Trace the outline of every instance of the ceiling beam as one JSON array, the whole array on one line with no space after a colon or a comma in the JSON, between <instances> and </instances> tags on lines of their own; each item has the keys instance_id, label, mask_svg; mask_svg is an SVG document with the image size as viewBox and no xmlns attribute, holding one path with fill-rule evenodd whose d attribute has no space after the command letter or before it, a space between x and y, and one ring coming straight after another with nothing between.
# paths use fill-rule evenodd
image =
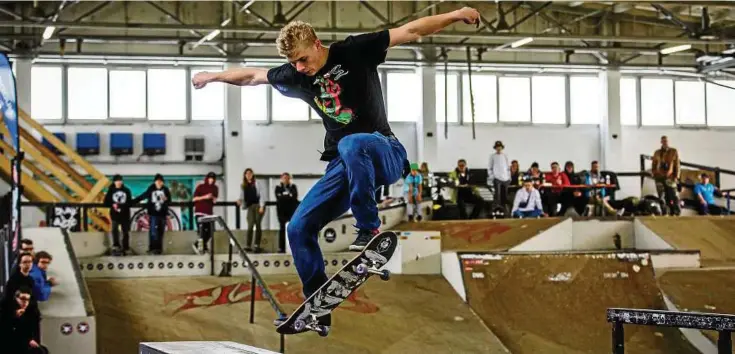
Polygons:
<instances>
[{"instance_id":1,"label":"ceiling beam","mask_svg":"<svg viewBox=\"0 0 735 354\"><path fill-rule=\"evenodd\" d=\"M390 21L377 10L376 8L369 4L367 0L359 0L360 3L378 19L387 25ZM390 6L390 3L387 5Z\"/></svg>"},{"instance_id":2,"label":"ceiling beam","mask_svg":"<svg viewBox=\"0 0 735 354\"><path fill-rule=\"evenodd\" d=\"M167 17L180 25L179 27L187 25L176 15L167 10L153 1L145 1L150 5L156 9L163 14L167 15ZM227 56L230 54L221 46L217 45L213 47L223 56ZM203 38L205 35L199 31L193 29L189 29L189 32L199 37L199 39ZM186 30L186 27L181 29Z\"/></svg>"},{"instance_id":3,"label":"ceiling beam","mask_svg":"<svg viewBox=\"0 0 735 354\"><path fill-rule=\"evenodd\" d=\"M107 2L103 2L99 3L92 8L87 11L79 16L73 19L72 22L77 22L82 21L90 16L94 15L108 5L109 5L113 2L111 1L105 1ZM67 28L62 28L57 31L57 34L61 34L67 30Z\"/></svg>"}]
</instances>

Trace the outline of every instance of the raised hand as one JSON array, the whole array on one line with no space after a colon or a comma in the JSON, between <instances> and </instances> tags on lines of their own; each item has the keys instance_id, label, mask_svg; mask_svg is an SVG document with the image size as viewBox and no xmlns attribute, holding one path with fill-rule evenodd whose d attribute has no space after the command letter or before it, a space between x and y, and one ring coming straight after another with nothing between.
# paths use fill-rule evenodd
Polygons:
<instances>
[{"instance_id":1,"label":"raised hand","mask_svg":"<svg viewBox=\"0 0 735 354\"><path fill-rule=\"evenodd\" d=\"M196 74L195 75L191 81L195 89L200 89L205 87L210 80L211 74L212 73L206 72L200 72Z\"/></svg>"},{"instance_id":2,"label":"raised hand","mask_svg":"<svg viewBox=\"0 0 735 354\"><path fill-rule=\"evenodd\" d=\"M464 7L461 9L455 10L454 13L457 19L462 21L467 24L478 24L480 16L479 12L475 9L470 7Z\"/></svg>"}]
</instances>

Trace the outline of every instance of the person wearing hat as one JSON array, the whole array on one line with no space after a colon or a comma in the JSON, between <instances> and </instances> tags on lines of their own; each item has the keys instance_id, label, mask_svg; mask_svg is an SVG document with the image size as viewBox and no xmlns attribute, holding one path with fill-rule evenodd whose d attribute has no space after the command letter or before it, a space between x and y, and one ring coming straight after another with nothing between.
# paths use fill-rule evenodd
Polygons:
<instances>
[{"instance_id":1,"label":"person wearing hat","mask_svg":"<svg viewBox=\"0 0 735 354\"><path fill-rule=\"evenodd\" d=\"M407 196L408 203L407 204L407 213L409 222L418 221L422 220L419 204L422 200L423 186L423 176L419 172L419 165L416 163L411 163L410 166L411 171L406 177L404 181L404 192Z\"/></svg>"},{"instance_id":2,"label":"person wearing hat","mask_svg":"<svg viewBox=\"0 0 735 354\"><path fill-rule=\"evenodd\" d=\"M505 206L508 202L508 188L511 178L509 158L503 153L504 147L503 143L500 141L496 141L494 145L495 153L490 155L488 169L488 185L493 185L494 195L494 203L499 206Z\"/></svg>"},{"instance_id":3,"label":"person wearing hat","mask_svg":"<svg viewBox=\"0 0 735 354\"><path fill-rule=\"evenodd\" d=\"M133 199L130 189L125 186L121 175L117 174L113 177L113 184L108 190L105 196L104 205L110 209L110 213L113 243L112 255L125 255L129 250L130 213L130 206L129 202ZM122 231L123 237L121 250L120 237L120 228Z\"/></svg>"},{"instance_id":4,"label":"person wearing hat","mask_svg":"<svg viewBox=\"0 0 735 354\"><path fill-rule=\"evenodd\" d=\"M512 211L513 218L520 218L539 217L544 215L541 196L538 190L534 188L533 177L529 176L525 176L523 179L523 188L517 191L513 204Z\"/></svg>"},{"instance_id":5,"label":"person wearing hat","mask_svg":"<svg viewBox=\"0 0 735 354\"><path fill-rule=\"evenodd\" d=\"M144 193L134 199L130 204L135 204L143 200L147 200L146 208L149 219L149 248L148 252L152 254L162 254L163 241L171 196L170 190L165 186L162 174L156 174L153 182Z\"/></svg>"},{"instance_id":6,"label":"person wearing hat","mask_svg":"<svg viewBox=\"0 0 735 354\"><path fill-rule=\"evenodd\" d=\"M205 177L204 181L196 187L193 197L192 202L194 202L194 213L197 223L200 227L199 233L200 239L194 242L192 246L196 254L206 253L209 252L208 247L208 243L212 236L212 223L199 224L199 220L201 217L213 214L213 208L218 196L218 187L216 184L216 174L210 171Z\"/></svg>"},{"instance_id":7,"label":"person wearing hat","mask_svg":"<svg viewBox=\"0 0 735 354\"><path fill-rule=\"evenodd\" d=\"M698 203L698 209L699 215L720 215L723 213L723 209L716 205L715 200L715 192L717 191L717 187L710 183L710 176L706 173L702 173L700 176L700 182L695 185L694 190Z\"/></svg>"}]
</instances>

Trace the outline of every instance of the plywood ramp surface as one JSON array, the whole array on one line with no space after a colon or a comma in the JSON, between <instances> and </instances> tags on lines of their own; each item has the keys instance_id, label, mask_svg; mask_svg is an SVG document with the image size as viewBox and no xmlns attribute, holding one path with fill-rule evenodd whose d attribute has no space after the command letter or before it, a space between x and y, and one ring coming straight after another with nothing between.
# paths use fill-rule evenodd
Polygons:
<instances>
[{"instance_id":1,"label":"plywood ramp surface","mask_svg":"<svg viewBox=\"0 0 735 354\"><path fill-rule=\"evenodd\" d=\"M277 351L279 344L279 338L272 323L275 314L262 296L257 293L255 324L248 324L250 286L249 279L206 277L193 278L160 278L115 280L89 279L88 284L96 306L100 354L132 353L136 351L138 343L152 341L232 341ZM328 338L322 338L314 333L286 336L286 353L503 353L502 346L441 276L395 276L386 283L374 277L333 313L333 326ZM288 311L294 310L302 300L300 284L295 276L271 276L266 279L275 295Z\"/></svg>"},{"instance_id":2,"label":"plywood ramp surface","mask_svg":"<svg viewBox=\"0 0 735 354\"><path fill-rule=\"evenodd\" d=\"M666 271L659 279L660 288L676 306L680 311L687 311L713 313L735 314L735 268L731 269L699 269ZM701 331L716 345L718 334L714 331Z\"/></svg>"},{"instance_id":3,"label":"plywood ramp surface","mask_svg":"<svg viewBox=\"0 0 735 354\"><path fill-rule=\"evenodd\" d=\"M703 265L713 265L735 262L735 217L714 217L694 216L695 217L661 218L648 217L640 219L648 228L674 247L681 250L700 250Z\"/></svg>"},{"instance_id":4,"label":"plywood ramp surface","mask_svg":"<svg viewBox=\"0 0 735 354\"><path fill-rule=\"evenodd\" d=\"M606 309L612 307L665 309L663 299L659 292L649 260L620 259L614 254L548 255L505 255L482 259L463 259L462 268L470 305L512 353L609 353L611 349L611 326L606 320ZM693 353L697 352L681 335L677 329L640 326L625 326L625 353Z\"/></svg>"},{"instance_id":5,"label":"plywood ramp surface","mask_svg":"<svg viewBox=\"0 0 735 354\"><path fill-rule=\"evenodd\" d=\"M395 227L396 230L409 231L440 231L442 238L442 251L506 251L537 235L562 221L558 218L542 218L540 219L514 219L488 220L434 221L410 223L403 223Z\"/></svg>"}]
</instances>

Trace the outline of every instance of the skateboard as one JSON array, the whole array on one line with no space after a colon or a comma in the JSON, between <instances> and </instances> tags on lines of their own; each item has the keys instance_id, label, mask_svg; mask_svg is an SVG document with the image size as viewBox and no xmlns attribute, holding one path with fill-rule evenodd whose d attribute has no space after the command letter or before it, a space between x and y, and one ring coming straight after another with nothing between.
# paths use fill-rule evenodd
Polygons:
<instances>
[{"instance_id":1,"label":"skateboard","mask_svg":"<svg viewBox=\"0 0 735 354\"><path fill-rule=\"evenodd\" d=\"M331 277L307 299L287 318L279 319L273 322L277 327L277 332L283 334L296 334L311 331L317 332L320 336L325 337L329 334L329 327L318 323L318 318L329 314L373 275L379 275L384 282L390 279L390 272L386 270L380 270L391 258L397 246L398 240L397 233L386 231L375 236L360 253Z\"/></svg>"}]
</instances>

